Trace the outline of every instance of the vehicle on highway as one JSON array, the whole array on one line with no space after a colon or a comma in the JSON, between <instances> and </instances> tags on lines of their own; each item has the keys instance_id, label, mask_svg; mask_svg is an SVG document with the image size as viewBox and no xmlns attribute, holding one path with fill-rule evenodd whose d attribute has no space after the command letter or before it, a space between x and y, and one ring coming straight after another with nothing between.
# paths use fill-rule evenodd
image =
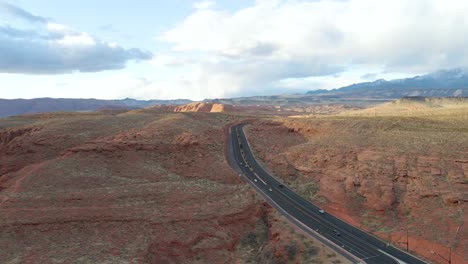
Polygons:
<instances>
[{"instance_id":1,"label":"vehicle on highway","mask_svg":"<svg viewBox=\"0 0 468 264\"><path fill-rule=\"evenodd\" d=\"M254 179L254 182L258 182L258 180L256 179Z\"/></svg>"},{"instance_id":2,"label":"vehicle on highway","mask_svg":"<svg viewBox=\"0 0 468 264\"><path fill-rule=\"evenodd\" d=\"M334 229L336 230L333 230L333 233L337 236L341 236L341 234L338 230Z\"/></svg>"},{"instance_id":3,"label":"vehicle on highway","mask_svg":"<svg viewBox=\"0 0 468 264\"><path fill-rule=\"evenodd\" d=\"M283 184L279 184L278 187L280 188L284 188L284 185Z\"/></svg>"},{"instance_id":4,"label":"vehicle on highway","mask_svg":"<svg viewBox=\"0 0 468 264\"><path fill-rule=\"evenodd\" d=\"M272 192L272 188L269 188L269 191Z\"/></svg>"},{"instance_id":5,"label":"vehicle on highway","mask_svg":"<svg viewBox=\"0 0 468 264\"><path fill-rule=\"evenodd\" d=\"M319 213L324 214L326 212L322 209L318 210Z\"/></svg>"}]
</instances>

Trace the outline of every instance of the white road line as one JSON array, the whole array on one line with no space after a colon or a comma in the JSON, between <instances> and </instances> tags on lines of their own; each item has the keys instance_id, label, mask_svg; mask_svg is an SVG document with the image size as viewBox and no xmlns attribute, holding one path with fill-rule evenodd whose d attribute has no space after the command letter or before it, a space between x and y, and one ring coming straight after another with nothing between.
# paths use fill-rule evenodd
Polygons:
<instances>
[{"instance_id":1,"label":"white road line","mask_svg":"<svg viewBox=\"0 0 468 264\"><path fill-rule=\"evenodd\" d=\"M406 262L402 261L395 257L389 254L384 251L383 251L380 249L378 249L378 251L392 258L400 264L407 264Z\"/></svg>"}]
</instances>

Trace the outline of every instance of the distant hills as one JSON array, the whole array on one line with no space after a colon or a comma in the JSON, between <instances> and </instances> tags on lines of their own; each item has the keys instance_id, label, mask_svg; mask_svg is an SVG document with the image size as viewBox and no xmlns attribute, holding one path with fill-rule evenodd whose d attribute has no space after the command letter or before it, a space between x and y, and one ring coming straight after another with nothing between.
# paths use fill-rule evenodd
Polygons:
<instances>
[{"instance_id":1,"label":"distant hills","mask_svg":"<svg viewBox=\"0 0 468 264\"><path fill-rule=\"evenodd\" d=\"M186 104L192 102L191 100L182 99L176 100L137 100L133 99L113 100L83 99L66 99L44 98L39 98L37 99L16 99L10 100L4 99L0 99L0 118L10 116L28 114L45 112L68 111L90 111L112 109L130 109L143 108L160 104L164 105L171 104L175 105Z\"/></svg>"},{"instance_id":2,"label":"distant hills","mask_svg":"<svg viewBox=\"0 0 468 264\"><path fill-rule=\"evenodd\" d=\"M455 97L468 96L468 71L464 69L458 68L457 69L443 70L428 74L411 78L391 80L389 81L382 79L371 82L360 83L332 90L319 90L306 92L309 95L323 96L330 97L355 98L390 99L394 99L411 96L436 97Z\"/></svg>"},{"instance_id":3,"label":"distant hills","mask_svg":"<svg viewBox=\"0 0 468 264\"><path fill-rule=\"evenodd\" d=\"M387 81L383 79L374 81L355 84L332 90L320 90L310 91L305 94L262 96L216 99L209 99L202 101L217 104L240 105L252 105L256 106L265 105L301 106L306 105L329 104L345 104L363 107L404 97L468 97L468 70L458 68L449 70L442 70L430 74L403 79L399 79ZM185 105L194 101L184 99L174 100L137 100L133 99L113 100L83 99L65 99L40 98L36 99L16 99L12 100L0 99L0 118L10 116L45 112L66 111L91 111L109 109L130 109L143 108L158 105Z\"/></svg>"},{"instance_id":4,"label":"distant hills","mask_svg":"<svg viewBox=\"0 0 468 264\"><path fill-rule=\"evenodd\" d=\"M304 94L262 96L257 96L233 98L211 99L204 101L215 103L237 105L284 105L295 106L293 105L341 104L365 107L404 97L468 97L468 71L463 69L453 69L451 70L442 70L430 74L404 79L400 79L387 81L382 79L377 81L360 83L332 90L326 90L322 89L318 90L310 91Z\"/></svg>"}]
</instances>

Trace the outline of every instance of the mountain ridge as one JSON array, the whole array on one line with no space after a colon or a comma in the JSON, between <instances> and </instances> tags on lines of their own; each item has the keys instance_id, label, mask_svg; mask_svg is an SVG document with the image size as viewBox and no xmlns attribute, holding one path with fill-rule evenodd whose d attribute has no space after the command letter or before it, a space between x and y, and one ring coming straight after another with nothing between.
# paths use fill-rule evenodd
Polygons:
<instances>
[{"instance_id":1,"label":"mountain ridge","mask_svg":"<svg viewBox=\"0 0 468 264\"><path fill-rule=\"evenodd\" d=\"M112 109L130 109L143 108L158 104L165 105L171 104L172 105L180 105L189 103L193 101L187 99L165 100L138 100L129 98L118 100L85 99L54 98L36 98L32 99L0 99L0 118L5 117L19 115L60 111L90 111Z\"/></svg>"},{"instance_id":2,"label":"mountain ridge","mask_svg":"<svg viewBox=\"0 0 468 264\"><path fill-rule=\"evenodd\" d=\"M454 96L456 97L468 95L468 70L461 68L454 68L456 69L441 70L431 73L408 78L390 80L380 79L370 82L357 83L328 91L323 90L309 91L305 94L312 95L318 95L327 96L331 95L347 97L355 97L378 98L395 99L407 96L443 97L449 97Z\"/></svg>"}]
</instances>

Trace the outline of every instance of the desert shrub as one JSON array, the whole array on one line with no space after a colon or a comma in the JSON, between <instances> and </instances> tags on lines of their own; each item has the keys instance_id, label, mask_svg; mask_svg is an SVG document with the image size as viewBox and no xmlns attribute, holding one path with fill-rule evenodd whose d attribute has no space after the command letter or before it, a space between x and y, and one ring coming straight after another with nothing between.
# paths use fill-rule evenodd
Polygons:
<instances>
[{"instance_id":1,"label":"desert shrub","mask_svg":"<svg viewBox=\"0 0 468 264\"><path fill-rule=\"evenodd\" d=\"M294 260L296 256L297 252L297 246L294 242L293 244L289 244L285 246L285 250L289 259L292 260Z\"/></svg>"},{"instance_id":2,"label":"desert shrub","mask_svg":"<svg viewBox=\"0 0 468 264\"><path fill-rule=\"evenodd\" d=\"M249 232L248 234L241 238L241 239L240 243L242 247L255 247L258 245L257 236L254 232Z\"/></svg>"}]
</instances>

